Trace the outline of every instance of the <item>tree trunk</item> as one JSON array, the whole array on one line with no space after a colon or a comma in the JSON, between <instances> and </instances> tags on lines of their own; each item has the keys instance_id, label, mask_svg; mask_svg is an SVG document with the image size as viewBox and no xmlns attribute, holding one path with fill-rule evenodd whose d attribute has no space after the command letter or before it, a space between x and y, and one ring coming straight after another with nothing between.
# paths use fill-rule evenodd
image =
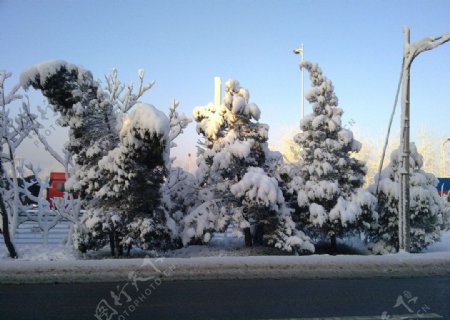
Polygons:
<instances>
[{"instance_id":1,"label":"tree trunk","mask_svg":"<svg viewBox=\"0 0 450 320\"><path fill-rule=\"evenodd\" d=\"M113 231L109 233L109 237L110 245L111 256L115 256L115 232Z\"/></svg>"},{"instance_id":2,"label":"tree trunk","mask_svg":"<svg viewBox=\"0 0 450 320\"><path fill-rule=\"evenodd\" d=\"M334 234L332 235L331 236L331 253L332 255L336 255L338 250L337 249L337 242L336 235Z\"/></svg>"},{"instance_id":3,"label":"tree trunk","mask_svg":"<svg viewBox=\"0 0 450 320\"><path fill-rule=\"evenodd\" d=\"M122 239L118 238L118 244L119 242L118 247L118 254L119 256L123 256L124 254L124 249L123 245L120 244L120 240Z\"/></svg>"},{"instance_id":4,"label":"tree trunk","mask_svg":"<svg viewBox=\"0 0 450 320\"><path fill-rule=\"evenodd\" d=\"M252 237L250 228L247 228L243 229L243 230L245 238L245 246L247 247L251 247L253 243L252 242Z\"/></svg>"},{"instance_id":5,"label":"tree trunk","mask_svg":"<svg viewBox=\"0 0 450 320\"><path fill-rule=\"evenodd\" d=\"M1 192L0 195L0 213L2 217L2 228L4 240L6 246L9 252L11 258L15 259L19 257L18 256L13 243L12 243L9 231L9 224L8 217L5 206L3 198Z\"/></svg>"},{"instance_id":6,"label":"tree trunk","mask_svg":"<svg viewBox=\"0 0 450 320\"><path fill-rule=\"evenodd\" d=\"M123 247L120 243L120 238L117 232L114 232L114 240L115 252L114 256L117 258L121 256L123 256Z\"/></svg>"},{"instance_id":7,"label":"tree trunk","mask_svg":"<svg viewBox=\"0 0 450 320\"><path fill-rule=\"evenodd\" d=\"M254 244L259 245L264 245L263 241L264 235L264 224L258 223L257 223L255 227L254 236Z\"/></svg>"},{"instance_id":8,"label":"tree trunk","mask_svg":"<svg viewBox=\"0 0 450 320\"><path fill-rule=\"evenodd\" d=\"M123 256L124 250L123 246L120 243L121 240L118 233L114 230L109 233L109 238L111 255L114 257L119 258L117 257Z\"/></svg>"}]
</instances>

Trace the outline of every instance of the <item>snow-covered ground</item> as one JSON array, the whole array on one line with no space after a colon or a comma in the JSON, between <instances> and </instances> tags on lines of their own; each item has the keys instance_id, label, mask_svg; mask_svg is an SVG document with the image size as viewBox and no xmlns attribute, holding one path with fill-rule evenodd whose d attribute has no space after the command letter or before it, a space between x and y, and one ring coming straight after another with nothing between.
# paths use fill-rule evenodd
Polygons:
<instances>
[{"instance_id":1,"label":"snow-covered ground","mask_svg":"<svg viewBox=\"0 0 450 320\"><path fill-rule=\"evenodd\" d=\"M136 277L141 279L155 277L163 277L169 280L194 279L215 279L302 278L309 279L334 278L400 277L450 275L450 256L449 252L441 253L405 254L378 256L346 256L342 255L334 256L323 255L303 256L243 256L225 257L166 258L113 259L91 260L22 261L3 260L0 264L0 283L43 282L83 282L106 281L129 281Z\"/></svg>"},{"instance_id":2,"label":"snow-covered ground","mask_svg":"<svg viewBox=\"0 0 450 320\"><path fill-rule=\"evenodd\" d=\"M441 241L435 243L429 247L426 251L428 253L435 252L439 252L443 253L446 252L450 254L450 231L446 231L448 232L443 233L441 240Z\"/></svg>"},{"instance_id":3,"label":"snow-covered ground","mask_svg":"<svg viewBox=\"0 0 450 320\"><path fill-rule=\"evenodd\" d=\"M444 275L450 275L450 231L443 235L442 241L435 244L422 254L397 254L380 256L366 255L340 255L334 256L326 255L292 256L272 255L279 253L262 248L241 248L238 244L223 246L194 246L166 253L164 257L156 257L155 252L134 252L131 259L110 259L107 249L88 255L83 255L66 246L45 246L31 245L18 247L20 258L16 260L9 259L4 246L0 250L0 283L42 282L124 281L128 281L137 275L141 278L153 277L165 277L169 280L196 279L259 278L347 278L370 277L398 277Z\"/></svg>"}]
</instances>

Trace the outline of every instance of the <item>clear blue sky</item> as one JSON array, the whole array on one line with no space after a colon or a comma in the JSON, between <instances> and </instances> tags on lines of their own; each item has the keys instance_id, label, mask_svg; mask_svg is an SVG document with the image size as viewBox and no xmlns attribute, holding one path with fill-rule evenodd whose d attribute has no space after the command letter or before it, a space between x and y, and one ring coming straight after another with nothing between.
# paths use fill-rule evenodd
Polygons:
<instances>
[{"instance_id":1,"label":"clear blue sky","mask_svg":"<svg viewBox=\"0 0 450 320\"><path fill-rule=\"evenodd\" d=\"M190 115L195 106L206 104L213 99L213 76L221 76L223 80L234 78L250 91L252 101L258 104L262 112L261 121L271 125L270 139L276 144L283 128L297 126L300 118L300 75L298 59L291 51L303 42L305 46L305 58L320 64L325 74L333 81L340 104L345 111L343 123L353 120L357 130L366 136L375 138L384 135L398 80L403 48L403 25L411 27L411 40L415 41L429 35L439 35L450 31L450 1L363 1L359 0L333 1L260 1L242 0L114 1L34 1L0 0L0 68L14 72L13 83L28 65L51 59L62 59L89 68L97 79L101 79L114 68L118 68L120 78L126 83L137 80L137 68L146 69L146 78L156 80L156 85L142 100L165 111L174 97L181 102L180 110ZM412 136L423 126L437 136L449 136L450 100L450 42L432 51L422 54L413 64L411 86ZM195 124L191 124L187 133L178 143L183 146L179 154L195 153L195 144L198 138L195 132ZM398 132L400 121L397 113L393 130ZM33 103L41 103L40 98L32 94Z\"/></svg>"}]
</instances>

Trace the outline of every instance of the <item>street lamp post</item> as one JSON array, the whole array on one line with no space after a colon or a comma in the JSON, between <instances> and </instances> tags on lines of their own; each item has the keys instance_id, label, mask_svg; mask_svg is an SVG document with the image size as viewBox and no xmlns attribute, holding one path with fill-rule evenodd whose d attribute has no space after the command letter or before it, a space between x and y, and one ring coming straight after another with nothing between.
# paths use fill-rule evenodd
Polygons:
<instances>
[{"instance_id":1,"label":"street lamp post","mask_svg":"<svg viewBox=\"0 0 450 320\"><path fill-rule=\"evenodd\" d=\"M410 71L411 65L414 60L419 54L433 49L445 43L450 41L450 33L437 37L427 37L412 44L410 42L410 28L404 27L404 46L402 92L402 106L401 129L401 143L402 155L400 175L399 223L399 251L410 252L410 183L409 179L410 173L409 158L410 152L409 148L410 134Z\"/></svg>"},{"instance_id":2,"label":"street lamp post","mask_svg":"<svg viewBox=\"0 0 450 320\"><path fill-rule=\"evenodd\" d=\"M301 63L303 63L304 59L304 46L302 42L301 47L294 49L293 52L295 54L300 54L301 56L300 66L301 72L301 119L305 118L304 117L304 69Z\"/></svg>"},{"instance_id":3,"label":"street lamp post","mask_svg":"<svg viewBox=\"0 0 450 320\"><path fill-rule=\"evenodd\" d=\"M409 146L410 142L410 66L412 60L404 64L402 84L402 106L401 129L401 148L402 150L400 176L400 187L399 210L399 250L403 251L410 252L410 178L410 168L409 164L410 150ZM405 27L404 32L404 55L405 63L409 54L410 44L410 29Z\"/></svg>"}]
</instances>

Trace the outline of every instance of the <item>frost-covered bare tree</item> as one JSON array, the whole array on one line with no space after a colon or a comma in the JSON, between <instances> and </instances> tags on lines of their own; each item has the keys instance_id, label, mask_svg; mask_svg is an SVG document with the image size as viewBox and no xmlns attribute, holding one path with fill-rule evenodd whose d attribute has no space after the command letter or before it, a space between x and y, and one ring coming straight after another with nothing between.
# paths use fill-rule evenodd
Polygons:
<instances>
[{"instance_id":1,"label":"frost-covered bare tree","mask_svg":"<svg viewBox=\"0 0 450 320\"><path fill-rule=\"evenodd\" d=\"M176 159L171 157L168 176L162 188L162 207L166 214L167 224L170 229L173 240L178 246L181 242L180 225L184 217L191 209L197 201L198 185L197 181L193 175L182 168L173 166ZM178 112L179 102L174 99L169 109L169 123L170 129L169 133L170 149L175 148L177 145L175 141L177 137L181 135L186 127L193 121L184 114Z\"/></svg>"},{"instance_id":2,"label":"frost-covered bare tree","mask_svg":"<svg viewBox=\"0 0 450 320\"><path fill-rule=\"evenodd\" d=\"M109 76L105 76L106 83L104 87L104 92L107 97L108 102L112 105L116 112L121 113L127 113L139 100L143 95L147 91L152 88L156 81L151 81L145 84L144 79L145 73L143 69L138 69L139 85L138 90L134 92L134 86L132 82L126 86L119 80L118 75L118 71L114 68Z\"/></svg>"},{"instance_id":3,"label":"frost-covered bare tree","mask_svg":"<svg viewBox=\"0 0 450 320\"><path fill-rule=\"evenodd\" d=\"M26 164L22 161L16 161L16 149L25 139L33 134L41 143L46 151L50 153L67 171L71 162L67 154L63 157L49 145L41 131L43 126L39 121L37 115L31 112L29 99L27 95L19 94L20 85L15 85L9 94L5 95L4 81L10 77L9 73L1 72L1 82L2 146L2 150L7 150L2 155L2 165L6 163L6 168L2 168L2 183L1 194L7 219L3 219L3 223L9 224L8 232L4 239L9 238L9 231L12 240L20 222L27 220L35 221L43 233L43 241L47 244L48 232L62 218L53 211L43 193L48 188L48 179L42 179L38 176L41 170L30 164ZM14 101L14 106L19 106L19 112L13 120L9 115ZM30 212L31 204L36 204L37 209Z\"/></svg>"},{"instance_id":4,"label":"frost-covered bare tree","mask_svg":"<svg viewBox=\"0 0 450 320\"><path fill-rule=\"evenodd\" d=\"M4 237L5 243L12 258L17 258L17 253L13 244L12 239L18 223L18 219L21 207L19 187L19 176L16 167L16 150L30 132L36 128L37 124L33 121L35 117L29 115L26 111L28 106L25 100L22 105L22 111L17 114L14 119L11 118L8 106L15 101L22 99L22 96L18 94L19 85L14 86L7 94L5 90L5 80L11 77L11 73L4 71L0 71L0 167L1 177L0 208L2 220L2 230ZM6 162L10 170L10 175L8 175L4 166Z\"/></svg>"}]
</instances>

